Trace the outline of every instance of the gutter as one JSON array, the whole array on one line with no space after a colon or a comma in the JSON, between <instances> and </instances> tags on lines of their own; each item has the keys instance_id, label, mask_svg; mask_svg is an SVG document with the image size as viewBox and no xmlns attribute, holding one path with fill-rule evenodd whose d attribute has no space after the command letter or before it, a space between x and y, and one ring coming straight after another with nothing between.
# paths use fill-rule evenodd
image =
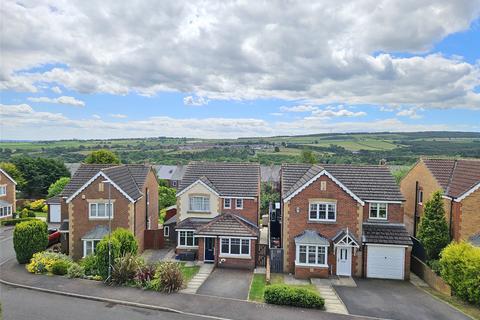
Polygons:
<instances>
[{"instance_id":1,"label":"gutter","mask_svg":"<svg viewBox=\"0 0 480 320\"><path fill-rule=\"evenodd\" d=\"M419 190L418 185L418 181L416 181L415 188L415 198L414 215L414 219L413 232L413 236L416 237L417 225L418 207L418 192Z\"/></svg>"}]
</instances>

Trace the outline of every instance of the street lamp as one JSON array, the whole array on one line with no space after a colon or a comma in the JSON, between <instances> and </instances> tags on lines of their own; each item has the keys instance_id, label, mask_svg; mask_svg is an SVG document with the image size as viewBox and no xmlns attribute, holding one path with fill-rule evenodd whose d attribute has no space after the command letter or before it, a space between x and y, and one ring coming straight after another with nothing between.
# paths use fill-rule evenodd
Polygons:
<instances>
[{"instance_id":1,"label":"street lamp","mask_svg":"<svg viewBox=\"0 0 480 320\"><path fill-rule=\"evenodd\" d=\"M111 227L112 229L111 222L111 213L112 209L111 202L111 184L109 180L105 180L101 182L105 184L108 184L108 215L109 227L108 248L108 276L105 282L109 281L111 277L111 270L112 266L111 261Z\"/></svg>"}]
</instances>

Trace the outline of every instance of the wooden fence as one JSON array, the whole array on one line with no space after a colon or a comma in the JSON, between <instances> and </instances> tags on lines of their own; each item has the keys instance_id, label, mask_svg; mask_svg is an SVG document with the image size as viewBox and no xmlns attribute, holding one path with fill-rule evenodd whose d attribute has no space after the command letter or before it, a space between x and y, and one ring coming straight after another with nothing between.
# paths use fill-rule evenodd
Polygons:
<instances>
[{"instance_id":1,"label":"wooden fence","mask_svg":"<svg viewBox=\"0 0 480 320\"><path fill-rule=\"evenodd\" d=\"M163 229L157 229L155 230L145 230L144 235L144 249L159 249L163 248L164 244L164 238Z\"/></svg>"}]
</instances>

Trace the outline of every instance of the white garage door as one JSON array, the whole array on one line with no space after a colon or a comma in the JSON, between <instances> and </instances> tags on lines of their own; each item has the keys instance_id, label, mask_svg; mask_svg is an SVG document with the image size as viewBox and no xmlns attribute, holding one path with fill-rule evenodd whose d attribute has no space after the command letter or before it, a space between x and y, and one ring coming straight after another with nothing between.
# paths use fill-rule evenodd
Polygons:
<instances>
[{"instance_id":1,"label":"white garage door","mask_svg":"<svg viewBox=\"0 0 480 320\"><path fill-rule=\"evenodd\" d=\"M368 245L367 254L367 277L372 278L395 279L404 279L404 265L405 249L404 247L388 246L384 246Z\"/></svg>"},{"instance_id":2,"label":"white garage door","mask_svg":"<svg viewBox=\"0 0 480 320\"><path fill-rule=\"evenodd\" d=\"M50 216L50 222L55 223L60 223L61 221L61 206L57 204L51 204L50 206L49 204Z\"/></svg>"}]
</instances>

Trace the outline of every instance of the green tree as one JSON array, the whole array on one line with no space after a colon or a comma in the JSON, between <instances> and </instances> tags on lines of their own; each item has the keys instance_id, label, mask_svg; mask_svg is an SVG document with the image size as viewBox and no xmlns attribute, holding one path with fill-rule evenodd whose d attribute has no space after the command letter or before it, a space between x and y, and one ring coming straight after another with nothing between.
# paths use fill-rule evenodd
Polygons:
<instances>
[{"instance_id":1,"label":"green tree","mask_svg":"<svg viewBox=\"0 0 480 320\"><path fill-rule=\"evenodd\" d=\"M26 197L45 197L51 184L53 183L62 177L69 177L70 173L63 162L54 159L38 158L34 158L23 156L15 157L12 161L25 178L26 181L25 186L21 189Z\"/></svg>"},{"instance_id":2,"label":"green tree","mask_svg":"<svg viewBox=\"0 0 480 320\"><path fill-rule=\"evenodd\" d=\"M88 164L120 164L120 160L116 154L111 151L103 149L102 149L91 152L88 156L87 156L84 162Z\"/></svg>"},{"instance_id":3,"label":"green tree","mask_svg":"<svg viewBox=\"0 0 480 320\"><path fill-rule=\"evenodd\" d=\"M25 185L26 181L21 172L13 163L9 162L1 162L0 164L0 168L4 170L7 174L15 180L17 184L17 188L21 190Z\"/></svg>"},{"instance_id":4,"label":"green tree","mask_svg":"<svg viewBox=\"0 0 480 320\"><path fill-rule=\"evenodd\" d=\"M13 234L13 239L14 249L16 253L17 261L21 264L27 263L35 253L45 250L48 244L48 233L47 231L48 227L45 222L38 220L32 220L30 221L22 222L16 225Z\"/></svg>"},{"instance_id":5,"label":"green tree","mask_svg":"<svg viewBox=\"0 0 480 320\"><path fill-rule=\"evenodd\" d=\"M306 163L313 164L317 163L317 160L315 156L311 150L305 149L301 152L300 160L302 163Z\"/></svg>"},{"instance_id":6,"label":"green tree","mask_svg":"<svg viewBox=\"0 0 480 320\"><path fill-rule=\"evenodd\" d=\"M48 189L48 193L47 197L50 198L59 195L63 190L66 185L70 182L70 178L68 177L62 177L56 181L50 185L50 186Z\"/></svg>"},{"instance_id":7,"label":"green tree","mask_svg":"<svg viewBox=\"0 0 480 320\"><path fill-rule=\"evenodd\" d=\"M159 210L174 205L176 202L176 189L174 188L167 187L163 186L159 186L158 192L159 196L158 200L159 204Z\"/></svg>"},{"instance_id":8,"label":"green tree","mask_svg":"<svg viewBox=\"0 0 480 320\"><path fill-rule=\"evenodd\" d=\"M438 191L433 194L431 199L426 202L424 212L419 226L418 237L425 249L428 260L437 260L442 249L446 247L450 241L449 231L445 216L445 211L443 205L442 193Z\"/></svg>"},{"instance_id":9,"label":"green tree","mask_svg":"<svg viewBox=\"0 0 480 320\"><path fill-rule=\"evenodd\" d=\"M261 185L261 214L268 214L269 206L270 202L274 203L280 201L280 194L271 184L265 183Z\"/></svg>"}]
</instances>

